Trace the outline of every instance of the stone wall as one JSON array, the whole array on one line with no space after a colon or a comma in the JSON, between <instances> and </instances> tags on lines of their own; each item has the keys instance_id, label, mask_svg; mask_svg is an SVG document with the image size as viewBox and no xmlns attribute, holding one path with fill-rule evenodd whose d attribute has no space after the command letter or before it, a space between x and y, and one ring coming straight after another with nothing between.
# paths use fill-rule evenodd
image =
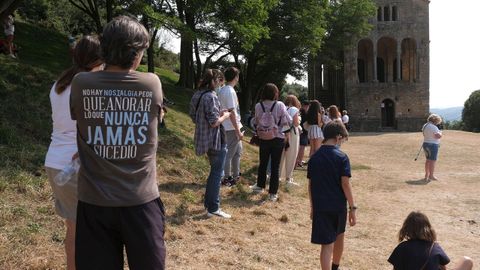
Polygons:
<instances>
[{"instance_id":1,"label":"stone wall","mask_svg":"<svg viewBox=\"0 0 480 270\"><path fill-rule=\"evenodd\" d=\"M400 131L416 131L420 130L429 113L429 34L428 11L428 1L422 0L392 1L376 0L377 5L383 8L387 7L390 11L395 8L397 12L397 21L378 21L377 17L370 21L375 27L365 39L373 45L372 59L367 59L371 65L367 68L378 68L378 61L374 63L375 56L379 57L381 50L390 50L390 54L397 60L400 55L401 63L397 65L396 60L386 59L383 68L386 70L388 81L382 83L376 78L370 78L365 82L359 82L357 62L358 55L357 46L345 52L345 76L346 108L349 113L353 130L360 131L381 131L387 129L392 129ZM401 42L407 39L412 40L415 48L415 56L412 62L412 69L415 74L406 81L401 71L407 67L403 67L404 53ZM382 115L383 101L393 102L394 120L391 125L385 127L385 111ZM378 41L388 39L390 48L385 48L385 44ZM380 73L368 70L376 76ZM402 75L402 80L397 78Z\"/></svg>"}]
</instances>

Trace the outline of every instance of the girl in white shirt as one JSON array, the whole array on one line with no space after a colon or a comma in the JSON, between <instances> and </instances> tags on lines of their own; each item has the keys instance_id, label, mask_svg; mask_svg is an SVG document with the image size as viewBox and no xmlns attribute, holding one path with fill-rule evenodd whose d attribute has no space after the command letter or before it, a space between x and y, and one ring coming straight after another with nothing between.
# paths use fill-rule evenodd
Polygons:
<instances>
[{"instance_id":1,"label":"girl in white shirt","mask_svg":"<svg viewBox=\"0 0 480 270\"><path fill-rule=\"evenodd\" d=\"M73 57L74 65L62 73L51 89L50 96L52 111L53 129L51 137L51 142L46 156L45 167L50 184L52 188L55 200L55 208L58 215L65 219L66 227L66 231L65 248L67 260L67 270L75 269L75 232L77 197L77 179L76 174L64 185L60 186L53 181L57 175L76 158L78 158L76 136L76 121L73 121L70 116L70 84L74 76L80 72L87 72L101 70L103 63L101 59L100 43L97 37L91 36L85 36L80 39L75 47Z\"/></svg>"}]
</instances>

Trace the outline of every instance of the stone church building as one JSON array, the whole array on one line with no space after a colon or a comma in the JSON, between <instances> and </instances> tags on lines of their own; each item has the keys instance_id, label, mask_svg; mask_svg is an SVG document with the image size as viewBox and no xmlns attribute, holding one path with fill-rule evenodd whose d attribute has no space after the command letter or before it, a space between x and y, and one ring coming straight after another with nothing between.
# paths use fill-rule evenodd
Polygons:
<instances>
[{"instance_id":1,"label":"stone church building","mask_svg":"<svg viewBox=\"0 0 480 270\"><path fill-rule=\"evenodd\" d=\"M369 35L356 41L356 44L342 53L343 59L343 67L335 69L323 64L320 55L309 63L308 86L310 99L317 99L326 107L332 104L339 106L341 110L346 109L350 117L350 122L354 131L419 131L429 112L429 0L374 0L377 5L377 15L369 21L374 26Z\"/></svg>"}]
</instances>

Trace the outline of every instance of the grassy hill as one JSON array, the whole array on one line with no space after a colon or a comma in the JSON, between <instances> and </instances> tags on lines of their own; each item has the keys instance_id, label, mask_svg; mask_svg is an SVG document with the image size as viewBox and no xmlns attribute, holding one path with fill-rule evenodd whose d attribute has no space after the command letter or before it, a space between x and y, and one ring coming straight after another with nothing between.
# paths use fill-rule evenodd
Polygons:
<instances>
[{"instance_id":1,"label":"grassy hill","mask_svg":"<svg viewBox=\"0 0 480 270\"><path fill-rule=\"evenodd\" d=\"M174 87L177 75L167 70L157 70L165 89L166 97L175 102L166 116L166 129L160 129L157 159L159 189L167 210L166 244L167 243L167 269L319 269L319 246L310 244L310 231L309 206L305 169L295 171L294 176L300 187L280 186L278 203L266 202L266 195L254 195L248 191L248 185L255 182L257 149L246 144L242 161L243 181L235 188L221 188L222 208L233 215L232 220L207 219L202 201L205 180L208 172L208 163L205 157L196 157L193 151L193 125L186 113L192 90ZM371 133L353 134L342 148L350 157L353 173L352 183L356 201L359 206L357 226L347 228L346 243L341 269L392 269L386 260L397 243L396 235L404 218L411 210L421 210L428 215L438 234L438 239L454 264L462 254L479 260L478 240L480 236L480 202L478 196L480 189L480 153L474 150L480 141L480 134L452 131L445 131L437 167L439 181L422 182L423 161L413 161L421 140L421 133ZM18 42L22 49L19 61L0 56L0 269L64 269L64 224L54 212L51 190L43 170L43 160L48 146L51 129L48 95L52 82L62 69L69 65L66 37L31 25L18 23ZM32 40L43 40L39 46Z\"/></svg>"}]
</instances>

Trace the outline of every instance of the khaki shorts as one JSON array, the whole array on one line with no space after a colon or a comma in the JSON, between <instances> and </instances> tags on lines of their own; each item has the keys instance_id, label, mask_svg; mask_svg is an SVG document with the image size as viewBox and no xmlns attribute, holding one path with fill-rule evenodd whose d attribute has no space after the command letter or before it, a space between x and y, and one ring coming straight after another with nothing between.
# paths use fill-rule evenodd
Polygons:
<instances>
[{"instance_id":1,"label":"khaki shorts","mask_svg":"<svg viewBox=\"0 0 480 270\"><path fill-rule=\"evenodd\" d=\"M76 220L77 204L78 200L77 193L77 175L75 174L65 185L61 186L57 185L54 181L55 176L60 172L60 170L51 168L49 167L45 167L46 172L53 192L55 203L55 210L57 214L63 218L74 221Z\"/></svg>"}]
</instances>

